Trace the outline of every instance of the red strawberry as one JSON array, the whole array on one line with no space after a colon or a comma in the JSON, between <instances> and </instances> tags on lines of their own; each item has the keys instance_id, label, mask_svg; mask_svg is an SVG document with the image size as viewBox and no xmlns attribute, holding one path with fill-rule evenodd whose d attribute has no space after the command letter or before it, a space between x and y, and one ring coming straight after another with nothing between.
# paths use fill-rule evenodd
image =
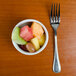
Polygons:
<instances>
[{"instance_id":1,"label":"red strawberry","mask_svg":"<svg viewBox=\"0 0 76 76\"><path fill-rule=\"evenodd\" d=\"M25 26L21 28L20 31L20 35L24 40L28 41L33 38L32 28L29 27L29 26Z\"/></svg>"}]
</instances>

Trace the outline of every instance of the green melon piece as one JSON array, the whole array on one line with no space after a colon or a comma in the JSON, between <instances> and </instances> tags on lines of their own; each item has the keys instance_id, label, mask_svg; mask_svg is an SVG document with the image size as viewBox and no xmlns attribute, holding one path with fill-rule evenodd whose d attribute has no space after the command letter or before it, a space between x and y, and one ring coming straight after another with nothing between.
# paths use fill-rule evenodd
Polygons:
<instances>
[{"instance_id":1,"label":"green melon piece","mask_svg":"<svg viewBox=\"0 0 76 76\"><path fill-rule=\"evenodd\" d=\"M25 45L27 42L23 39L20 37L20 28L18 27L16 27L13 32L12 36L12 40L16 43L21 45Z\"/></svg>"}]
</instances>

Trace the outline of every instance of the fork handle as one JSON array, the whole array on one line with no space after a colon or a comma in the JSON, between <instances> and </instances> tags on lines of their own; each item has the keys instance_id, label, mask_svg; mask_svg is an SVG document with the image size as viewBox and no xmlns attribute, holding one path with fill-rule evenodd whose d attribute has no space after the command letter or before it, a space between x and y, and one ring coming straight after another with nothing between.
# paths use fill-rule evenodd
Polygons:
<instances>
[{"instance_id":1,"label":"fork handle","mask_svg":"<svg viewBox=\"0 0 76 76\"><path fill-rule=\"evenodd\" d=\"M53 67L53 71L57 73L59 73L61 71L61 67L59 59L58 53L57 40L57 32L55 30L55 47L54 56Z\"/></svg>"}]
</instances>

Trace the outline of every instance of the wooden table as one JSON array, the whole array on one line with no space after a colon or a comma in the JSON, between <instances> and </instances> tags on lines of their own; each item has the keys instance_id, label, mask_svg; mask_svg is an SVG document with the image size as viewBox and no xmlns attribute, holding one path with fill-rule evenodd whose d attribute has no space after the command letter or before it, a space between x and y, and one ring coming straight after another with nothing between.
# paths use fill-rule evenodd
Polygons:
<instances>
[{"instance_id":1,"label":"wooden table","mask_svg":"<svg viewBox=\"0 0 76 76\"><path fill-rule=\"evenodd\" d=\"M0 76L76 76L76 0L42 0L0 0ZM46 27L49 33L49 41L47 47L40 53L36 55L32 56L30 56L24 55L18 52L13 46L11 40L11 34L13 27L20 21L25 19L35 19L41 21ZM50 25L49 16L50 12L50 8L52 3L60 3L61 7L61 20L60 27L58 29L58 41L59 55L62 69L61 73L55 74L52 70L54 46L53 45L54 38L53 37L53 31L51 26Z\"/></svg>"}]
</instances>

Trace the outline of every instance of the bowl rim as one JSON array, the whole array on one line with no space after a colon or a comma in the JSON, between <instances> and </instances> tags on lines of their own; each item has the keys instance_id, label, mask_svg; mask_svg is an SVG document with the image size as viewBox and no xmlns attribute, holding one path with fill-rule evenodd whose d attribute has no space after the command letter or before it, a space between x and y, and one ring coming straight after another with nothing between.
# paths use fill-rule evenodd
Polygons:
<instances>
[{"instance_id":1,"label":"bowl rim","mask_svg":"<svg viewBox=\"0 0 76 76\"><path fill-rule=\"evenodd\" d=\"M18 51L23 54L28 55L34 55L40 53L42 50L43 52L43 50L46 46L48 42L49 37L48 36L48 32L46 28L40 21L33 19L27 19L23 20L16 24L14 28L13 27L12 35L14 30L14 29L20 25L24 23L31 22L36 22L40 24L43 28L45 32L46 36L46 39L44 45L37 51L33 53L30 53L23 50L17 45L19 44L16 44L12 39L12 42L17 51Z\"/></svg>"}]
</instances>

